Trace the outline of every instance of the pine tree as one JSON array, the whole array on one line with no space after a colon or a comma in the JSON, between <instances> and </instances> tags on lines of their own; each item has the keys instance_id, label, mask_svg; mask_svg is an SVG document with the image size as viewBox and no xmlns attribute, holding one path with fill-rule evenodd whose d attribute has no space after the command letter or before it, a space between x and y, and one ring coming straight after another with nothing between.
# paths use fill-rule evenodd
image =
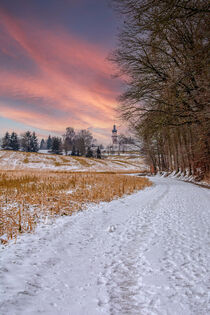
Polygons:
<instances>
[{"instance_id":1,"label":"pine tree","mask_svg":"<svg viewBox=\"0 0 210 315\"><path fill-rule=\"evenodd\" d=\"M101 151L99 147L98 146L97 153L97 158L100 159L101 159Z\"/></svg>"},{"instance_id":2,"label":"pine tree","mask_svg":"<svg viewBox=\"0 0 210 315\"><path fill-rule=\"evenodd\" d=\"M93 152L89 146L86 154L86 157L90 158L93 157Z\"/></svg>"},{"instance_id":3,"label":"pine tree","mask_svg":"<svg viewBox=\"0 0 210 315\"><path fill-rule=\"evenodd\" d=\"M42 139L40 143L40 150L44 150L46 147L46 143L44 139Z\"/></svg>"},{"instance_id":4,"label":"pine tree","mask_svg":"<svg viewBox=\"0 0 210 315\"><path fill-rule=\"evenodd\" d=\"M31 138L31 149L30 147L31 152L38 152L39 149L38 140L35 132L33 132Z\"/></svg>"},{"instance_id":5,"label":"pine tree","mask_svg":"<svg viewBox=\"0 0 210 315\"><path fill-rule=\"evenodd\" d=\"M51 150L52 148L52 139L50 135L49 136L47 140L47 150Z\"/></svg>"},{"instance_id":6,"label":"pine tree","mask_svg":"<svg viewBox=\"0 0 210 315\"><path fill-rule=\"evenodd\" d=\"M12 150L17 151L18 151L20 146L18 137L16 133L14 132L12 132L10 139L10 146Z\"/></svg>"},{"instance_id":7,"label":"pine tree","mask_svg":"<svg viewBox=\"0 0 210 315\"><path fill-rule=\"evenodd\" d=\"M31 148L32 140L31 141L32 136L30 131L25 132L22 136L21 143L22 150L26 152L31 152Z\"/></svg>"},{"instance_id":8,"label":"pine tree","mask_svg":"<svg viewBox=\"0 0 210 315\"><path fill-rule=\"evenodd\" d=\"M56 154L62 154L62 142L60 138L58 137L52 137L52 142L51 151Z\"/></svg>"},{"instance_id":9,"label":"pine tree","mask_svg":"<svg viewBox=\"0 0 210 315\"><path fill-rule=\"evenodd\" d=\"M2 149L9 150L11 149L10 142L10 136L9 132L6 132L5 135L2 140Z\"/></svg>"}]
</instances>

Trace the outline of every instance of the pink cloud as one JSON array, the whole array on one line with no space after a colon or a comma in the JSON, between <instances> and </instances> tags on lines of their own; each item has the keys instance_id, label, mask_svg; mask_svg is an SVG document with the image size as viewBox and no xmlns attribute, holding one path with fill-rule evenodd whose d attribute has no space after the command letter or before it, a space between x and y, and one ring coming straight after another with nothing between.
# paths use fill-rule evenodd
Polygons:
<instances>
[{"instance_id":1,"label":"pink cloud","mask_svg":"<svg viewBox=\"0 0 210 315\"><path fill-rule=\"evenodd\" d=\"M72 35L62 30L56 32L42 28L36 23L29 25L26 22L18 20L11 16L6 12L0 9L0 27L4 28L3 44L2 50L6 55L14 56L14 51L10 51L9 47L15 44L16 49L24 53L35 65L37 69L37 73L22 71L5 70L0 72L0 97L9 97L13 101L19 100L32 105L26 107L16 106L10 107L9 101L5 106L3 100L0 104L1 115L15 120L24 123L29 123L33 126L42 129L62 131L66 126L70 125L76 128L101 127L109 129L115 116L116 98L118 94L118 88L110 83L112 71L112 67L106 60L106 51L97 45L91 44ZM52 114L46 115L46 107L49 108L49 113L61 111L60 119ZM37 113L36 107L39 102L40 99L39 109L41 111Z\"/></svg>"}]
</instances>

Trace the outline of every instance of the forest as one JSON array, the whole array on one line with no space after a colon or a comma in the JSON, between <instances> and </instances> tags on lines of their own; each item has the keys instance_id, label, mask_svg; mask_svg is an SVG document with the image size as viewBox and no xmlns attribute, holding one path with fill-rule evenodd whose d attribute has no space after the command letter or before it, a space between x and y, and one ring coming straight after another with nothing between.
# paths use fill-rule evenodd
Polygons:
<instances>
[{"instance_id":1,"label":"forest","mask_svg":"<svg viewBox=\"0 0 210 315\"><path fill-rule=\"evenodd\" d=\"M119 99L119 112L122 119L128 121L131 128L135 134L142 142L142 150L153 172L171 171L182 172L188 175L192 175L200 179L209 173L210 167L209 163L210 159L209 141L210 137L209 108L209 89L209 1L205 0L175 0L144 0L140 1L132 0L113 0L112 3L121 20L121 28L118 38L118 46L109 58L117 67L117 76L122 78L125 83L125 89Z\"/></svg>"}]
</instances>

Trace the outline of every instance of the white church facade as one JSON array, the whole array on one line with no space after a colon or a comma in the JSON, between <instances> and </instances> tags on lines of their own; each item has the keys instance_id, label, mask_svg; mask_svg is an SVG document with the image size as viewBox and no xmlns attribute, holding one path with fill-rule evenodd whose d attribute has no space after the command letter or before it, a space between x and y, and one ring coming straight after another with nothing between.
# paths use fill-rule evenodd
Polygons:
<instances>
[{"instance_id":1,"label":"white church facade","mask_svg":"<svg viewBox=\"0 0 210 315\"><path fill-rule=\"evenodd\" d=\"M114 123L111 135L111 143L107 148L107 150L106 150L108 154L117 154L115 155L122 153L130 153L134 151L138 151L137 147L133 144L126 143L122 141L120 141L120 137L118 134L118 132L115 124Z\"/></svg>"},{"instance_id":2,"label":"white church facade","mask_svg":"<svg viewBox=\"0 0 210 315\"><path fill-rule=\"evenodd\" d=\"M117 132L116 125L114 125L112 130L112 134L111 138L112 136L112 142L111 149L114 153L115 152L119 151L119 145L118 136Z\"/></svg>"}]
</instances>

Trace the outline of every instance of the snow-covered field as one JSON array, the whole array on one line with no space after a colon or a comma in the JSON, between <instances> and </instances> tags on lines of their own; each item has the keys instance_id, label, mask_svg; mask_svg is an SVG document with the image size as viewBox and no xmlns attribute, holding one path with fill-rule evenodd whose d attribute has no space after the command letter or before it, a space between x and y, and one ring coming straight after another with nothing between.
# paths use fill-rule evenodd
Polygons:
<instances>
[{"instance_id":1,"label":"snow-covered field","mask_svg":"<svg viewBox=\"0 0 210 315\"><path fill-rule=\"evenodd\" d=\"M0 315L26 314L73 315L119 314L134 315L150 315L154 314L167 315L177 314L182 315L194 314L199 315L206 315L210 313L208 296L209 274L209 246L208 248L210 209L210 190L173 179L155 177L151 179L154 183L152 187L118 200L89 207L86 211L78 213L70 217L63 217L38 227L35 234L26 234L19 238L15 244L11 243L7 246L0 249Z\"/></svg>"},{"instance_id":2,"label":"snow-covered field","mask_svg":"<svg viewBox=\"0 0 210 315\"><path fill-rule=\"evenodd\" d=\"M89 159L82 157L77 157L57 155L40 153L28 153L24 152L4 151L0 151L0 169L6 170L27 169L36 169L40 170L43 169L47 170L64 171L143 171L147 169L142 157L137 156L128 156L124 155L120 156L111 156L104 159Z\"/></svg>"}]
</instances>

